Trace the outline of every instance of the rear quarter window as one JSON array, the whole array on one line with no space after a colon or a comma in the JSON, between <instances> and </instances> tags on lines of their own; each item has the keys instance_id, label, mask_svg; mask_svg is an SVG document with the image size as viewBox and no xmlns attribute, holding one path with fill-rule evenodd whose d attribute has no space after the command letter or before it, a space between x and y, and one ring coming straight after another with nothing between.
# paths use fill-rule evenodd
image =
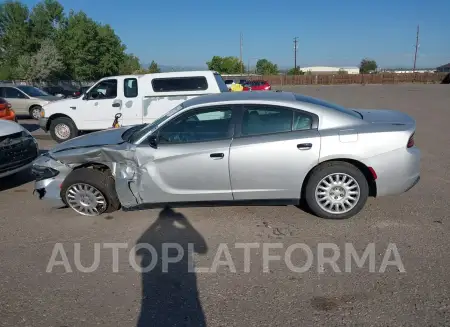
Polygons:
<instances>
[{"instance_id":1,"label":"rear quarter window","mask_svg":"<svg viewBox=\"0 0 450 327\"><path fill-rule=\"evenodd\" d=\"M345 108L336 104L328 102L318 99L311 97L296 94L295 97L297 101L308 103L315 105L321 106L326 108L338 111L357 118L361 120L361 116L357 113L351 110Z\"/></svg>"},{"instance_id":2,"label":"rear quarter window","mask_svg":"<svg viewBox=\"0 0 450 327\"><path fill-rule=\"evenodd\" d=\"M208 83L205 76L194 76L192 77L185 77L163 78L157 78L152 80L152 85L154 92L170 92L193 91L203 91L208 89Z\"/></svg>"}]
</instances>

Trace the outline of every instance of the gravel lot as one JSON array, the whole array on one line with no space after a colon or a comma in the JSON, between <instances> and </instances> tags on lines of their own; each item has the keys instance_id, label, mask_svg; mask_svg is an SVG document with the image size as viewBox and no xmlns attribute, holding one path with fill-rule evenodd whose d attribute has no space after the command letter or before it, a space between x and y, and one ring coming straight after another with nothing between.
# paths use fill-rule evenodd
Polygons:
<instances>
[{"instance_id":1,"label":"gravel lot","mask_svg":"<svg viewBox=\"0 0 450 327\"><path fill-rule=\"evenodd\" d=\"M31 178L26 173L0 181L0 326L186 326L245 326L450 326L450 241L449 237L450 151L450 90L448 85L354 85L348 86L312 86L284 88L333 101L349 107L395 109L410 113L417 121L416 143L422 150L422 179L418 185L404 195L369 200L365 210L355 217L344 221L329 221L314 217L295 207L235 207L185 208L167 212L157 209L134 212L118 212L93 219L78 216L67 209L53 209L33 196ZM178 242L186 251L189 243L195 243L195 262L197 267L212 267L221 242L227 244L236 271L227 266L218 267L217 272L186 273L188 254L178 263L169 265L169 274L158 274L156 270L141 273L132 268L134 263L151 261L145 251L134 251L135 244L146 242L156 246L164 242ZM302 273L291 271L283 259L287 247L295 243L305 243L312 251L314 259L311 269ZM370 272L368 261L359 269L354 262L350 271L345 271L345 244L350 242L361 256L368 243L375 243L376 255L375 272ZM318 272L318 243L335 243L341 251L337 264L342 272L335 272L329 264L323 273ZM52 272L45 271L56 243L61 243L73 272L67 272L63 265L55 266ZM379 270L389 243L395 243L406 273L394 266L388 266L384 273ZM263 243L280 243L283 248L269 250L272 255L281 255L282 260L270 262L268 272L263 271ZM23 119L23 124L37 135L42 150L50 148L54 143L38 129L33 121ZM260 248L251 250L250 272L245 271L243 249L235 249L235 242L260 244ZM81 272L77 267L78 261L88 268L94 261L95 244L101 245L99 267L92 272ZM115 273L112 250L104 247L106 243L124 243L124 249L119 249ZM296 250L292 257L293 264L300 267L305 263L306 257L301 250ZM171 224L174 220L180 221L182 225Z\"/></svg>"}]
</instances>

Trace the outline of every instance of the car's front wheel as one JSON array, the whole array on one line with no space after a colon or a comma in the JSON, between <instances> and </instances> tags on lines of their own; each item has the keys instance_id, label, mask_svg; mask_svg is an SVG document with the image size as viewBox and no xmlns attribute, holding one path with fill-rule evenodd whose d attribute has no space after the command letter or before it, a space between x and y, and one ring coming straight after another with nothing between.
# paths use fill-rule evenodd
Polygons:
<instances>
[{"instance_id":1,"label":"car's front wheel","mask_svg":"<svg viewBox=\"0 0 450 327\"><path fill-rule=\"evenodd\" d=\"M61 117L51 120L49 129L52 137L56 142L61 143L70 139L78 136L79 132L74 122L70 118L66 117Z\"/></svg>"},{"instance_id":2,"label":"car's front wheel","mask_svg":"<svg viewBox=\"0 0 450 327\"><path fill-rule=\"evenodd\" d=\"M29 113L32 119L39 120L41 112L42 107L38 105L34 105L29 109Z\"/></svg>"},{"instance_id":3,"label":"car's front wheel","mask_svg":"<svg viewBox=\"0 0 450 327\"><path fill-rule=\"evenodd\" d=\"M81 168L71 172L64 181L61 187L61 197L66 204L79 214L87 216L96 216L118 210L121 206L115 190L115 184L113 176L109 173L89 168Z\"/></svg>"},{"instance_id":4,"label":"car's front wheel","mask_svg":"<svg viewBox=\"0 0 450 327\"><path fill-rule=\"evenodd\" d=\"M323 164L315 168L308 181L305 192L305 199L308 206L314 214L322 218L335 219L344 219L352 217L362 210L367 200L369 193L369 188L368 183L363 173L355 166L349 163L336 161Z\"/></svg>"}]
</instances>

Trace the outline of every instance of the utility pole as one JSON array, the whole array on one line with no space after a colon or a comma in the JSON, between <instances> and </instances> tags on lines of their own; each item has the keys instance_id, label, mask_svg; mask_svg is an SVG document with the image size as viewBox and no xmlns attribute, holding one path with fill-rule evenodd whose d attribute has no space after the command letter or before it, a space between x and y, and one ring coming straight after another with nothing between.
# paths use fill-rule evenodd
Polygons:
<instances>
[{"instance_id":1,"label":"utility pole","mask_svg":"<svg viewBox=\"0 0 450 327\"><path fill-rule=\"evenodd\" d=\"M298 42L298 37L295 37L294 40L294 74L295 76L297 69L296 71L297 65L297 54L298 44L297 46Z\"/></svg>"},{"instance_id":2,"label":"utility pole","mask_svg":"<svg viewBox=\"0 0 450 327\"><path fill-rule=\"evenodd\" d=\"M416 41L415 48L414 62L413 71L415 74L416 68L417 52L418 52L419 44L419 24L417 27Z\"/></svg>"},{"instance_id":3,"label":"utility pole","mask_svg":"<svg viewBox=\"0 0 450 327\"><path fill-rule=\"evenodd\" d=\"M242 76L243 74L243 59L242 55L243 51L243 35L241 31L240 36L240 72Z\"/></svg>"}]
</instances>

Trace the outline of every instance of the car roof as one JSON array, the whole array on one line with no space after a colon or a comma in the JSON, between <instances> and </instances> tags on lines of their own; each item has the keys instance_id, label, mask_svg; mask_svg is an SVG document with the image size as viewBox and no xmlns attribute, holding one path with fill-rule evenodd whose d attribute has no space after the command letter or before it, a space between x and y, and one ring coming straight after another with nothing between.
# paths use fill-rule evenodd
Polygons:
<instances>
[{"instance_id":1,"label":"car roof","mask_svg":"<svg viewBox=\"0 0 450 327\"><path fill-rule=\"evenodd\" d=\"M200 96L190 99L184 102L185 107L210 103L222 102L237 101L280 101L291 102L296 100L293 92L287 92L255 91L253 92L227 92L215 94Z\"/></svg>"}]
</instances>

